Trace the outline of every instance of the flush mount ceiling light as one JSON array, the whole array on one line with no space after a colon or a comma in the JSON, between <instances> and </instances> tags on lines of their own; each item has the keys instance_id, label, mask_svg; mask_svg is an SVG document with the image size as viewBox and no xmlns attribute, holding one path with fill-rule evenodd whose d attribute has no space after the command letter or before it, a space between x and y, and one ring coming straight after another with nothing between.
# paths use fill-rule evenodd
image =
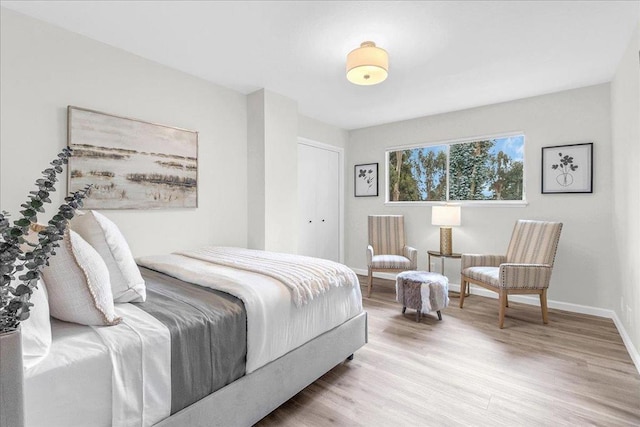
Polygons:
<instances>
[{"instance_id":1,"label":"flush mount ceiling light","mask_svg":"<svg viewBox=\"0 0 640 427\"><path fill-rule=\"evenodd\" d=\"M386 79L388 75L388 54L384 49L377 47L373 41L364 41L359 48L355 49L348 54L346 67L347 79L351 82L358 85L374 85L380 83Z\"/></svg>"}]
</instances>

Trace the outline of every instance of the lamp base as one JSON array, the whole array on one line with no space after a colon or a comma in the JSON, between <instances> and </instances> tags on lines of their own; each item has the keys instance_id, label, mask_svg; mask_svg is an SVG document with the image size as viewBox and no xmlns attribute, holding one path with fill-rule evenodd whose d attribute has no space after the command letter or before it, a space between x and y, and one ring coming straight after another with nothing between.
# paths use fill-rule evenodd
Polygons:
<instances>
[{"instance_id":1,"label":"lamp base","mask_svg":"<svg viewBox=\"0 0 640 427\"><path fill-rule=\"evenodd\" d=\"M440 253L443 255L452 255L452 228L448 227L440 227Z\"/></svg>"}]
</instances>

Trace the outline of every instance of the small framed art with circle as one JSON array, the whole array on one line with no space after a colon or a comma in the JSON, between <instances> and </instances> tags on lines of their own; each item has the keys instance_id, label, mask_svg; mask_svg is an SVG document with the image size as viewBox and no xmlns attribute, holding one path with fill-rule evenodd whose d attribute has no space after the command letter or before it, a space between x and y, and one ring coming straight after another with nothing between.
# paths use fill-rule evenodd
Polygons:
<instances>
[{"instance_id":1,"label":"small framed art with circle","mask_svg":"<svg viewBox=\"0 0 640 427\"><path fill-rule=\"evenodd\" d=\"M567 145L542 147L542 194L563 193L593 193L593 143L580 143Z\"/></svg>"}]
</instances>

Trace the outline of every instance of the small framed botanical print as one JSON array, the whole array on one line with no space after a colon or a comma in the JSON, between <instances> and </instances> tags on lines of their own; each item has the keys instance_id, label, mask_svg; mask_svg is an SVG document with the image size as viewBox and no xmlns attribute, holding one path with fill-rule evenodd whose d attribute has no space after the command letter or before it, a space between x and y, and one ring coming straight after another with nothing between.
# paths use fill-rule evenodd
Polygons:
<instances>
[{"instance_id":1,"label":"small framed botanical print","mask_svg":"<svg viewBox=\"0 0 640 427\"><path fill-rule=\"evenodd\" d=\"M363 164L355 165L354 170L355 197L373 197L378 196L378 163L371 163L367 164Z\"/></svg>"}]
</instances>

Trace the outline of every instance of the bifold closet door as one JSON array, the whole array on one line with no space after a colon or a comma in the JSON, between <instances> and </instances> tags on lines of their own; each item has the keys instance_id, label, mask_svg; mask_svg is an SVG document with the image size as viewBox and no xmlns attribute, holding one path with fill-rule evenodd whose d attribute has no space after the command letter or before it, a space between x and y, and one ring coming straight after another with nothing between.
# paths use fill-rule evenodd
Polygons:
<instances>
[{"instance_id":1,"label":"bifold closet door","mask_svg":"<svg viewBox=\"0 0 640 427\"><path fill-rule=\"evenodd\" d=\"M298 144L298 192L299 214L300 219L298 232L299 234L298 249L298 253L302 255L315 256L316 252L316 193L316 172L317 167L314 156L316 150L312 147L302 144Z\"/></svg>"},{"instance_id":2,"label":"bifold closet door","mask_svg":"<svg viewBox=\"0 0 640 427\"><path fill-rule=\"evenodd\" d=\"M332 151L303 144L298 144L298 184L300 221L299 226L299 239L298 252L303 255L313 256L332 260L339 261L339 205L340 201L339 182L339 152Z\"/></svg>"},{"instance_id":3,"label":"bifold closet door","mask_svg":"<svg viewBox=\"0 0 640 427\"><path fill-rule=\"evenodd\" d=\"M339 261L339 171L339 154L334 151L324 150L320 149L322 155L318 156L319 168L318 173L316 205L316 215L318 223L317 231L318 235L316 246L317 257L335 261Z\"/></svg>"}]
</instances>

